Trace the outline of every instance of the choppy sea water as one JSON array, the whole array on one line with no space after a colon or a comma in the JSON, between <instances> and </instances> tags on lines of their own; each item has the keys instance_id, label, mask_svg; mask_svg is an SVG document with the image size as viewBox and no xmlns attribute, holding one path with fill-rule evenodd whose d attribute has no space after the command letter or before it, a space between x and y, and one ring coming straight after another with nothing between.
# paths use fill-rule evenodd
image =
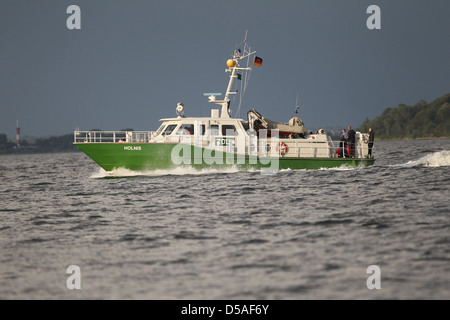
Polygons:
<instances>
[{"instance_id":1,"label":"choppy sea water","mask_svg":"<svg viewBox=\"0 0 450 320\"><path fill-rule=\"evenodd\" d=\"M225 172L185 170L131 173L119 169L111 178L82 153L0 156L0 299L446 299L450 299L450 140L377 142L375 146L376 165L368 168L315 170L285 170L270 176L257 171L229 170ZM379 266L381 289L367 289L367 268L372 265ZM81 289L67 289L68 265L79 266Z\"/></svg>"}]
</instances>

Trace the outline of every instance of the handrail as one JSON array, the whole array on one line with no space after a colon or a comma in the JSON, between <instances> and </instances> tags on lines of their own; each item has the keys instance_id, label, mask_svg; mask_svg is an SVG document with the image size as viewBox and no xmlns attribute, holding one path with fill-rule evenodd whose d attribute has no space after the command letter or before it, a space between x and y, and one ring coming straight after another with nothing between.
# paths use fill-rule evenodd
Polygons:
<instances>
[{"instance_id":1,"label":"handrail","mask_svg":"<svg viewBox=\"0 0 450 320\"><path fill-rule=\"evenodd\" d=\"M134 143L147 143L152 142L155 136L154 131L74 131L74 143Z\"/></svg>"},{"instance_id":2,"label":"handrail","mask_svg":"<svg viewBox=\"0 0 450 320\"><path fill-rule=\"evenodd\" d=\"M350 157L343 152L342 156L338 156L338 151L342 146L342 142L334 140L320 141L307 141L303 139L253 138L249 136L245 136L244 148L241 141L233 140L233 145L217 145L214 140L221 137L219 136L200 137L188 136L167 136L162 139L156 139L156 133L153 131L74 131L74 143L165 143L169 142L174 143L179 143L183 141L205 148L210 148L238 154L242 153L262 156L275 155L269 150L275 150L276 146L279 142L283 142L287 144L287 153L277 155L283 157L326 157L335 158L339 157L346 158ZM362 141L356 140L354 158L361 158L368 157L368 145ZM229 139L240 138L230 136L225 139Z\"/></svg>"}]
</instances>

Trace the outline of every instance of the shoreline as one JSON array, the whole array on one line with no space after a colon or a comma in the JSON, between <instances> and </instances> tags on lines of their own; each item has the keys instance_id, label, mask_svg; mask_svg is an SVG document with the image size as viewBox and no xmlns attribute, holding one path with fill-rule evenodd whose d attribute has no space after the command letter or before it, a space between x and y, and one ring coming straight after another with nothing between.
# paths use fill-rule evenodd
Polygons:
<instances>
[{"instance_id":1,"label":"shoreline","mask_svg":"<svg viewBox=\"0 0 450 320\"><path fill-rule=\"evenodd\" d=\"M450 137L421 137L419 138L395 138L379 139L375 138L375 142L379 142L404 141L423 140L445 140L450 139Z\"/></svg>"}]
</instances>

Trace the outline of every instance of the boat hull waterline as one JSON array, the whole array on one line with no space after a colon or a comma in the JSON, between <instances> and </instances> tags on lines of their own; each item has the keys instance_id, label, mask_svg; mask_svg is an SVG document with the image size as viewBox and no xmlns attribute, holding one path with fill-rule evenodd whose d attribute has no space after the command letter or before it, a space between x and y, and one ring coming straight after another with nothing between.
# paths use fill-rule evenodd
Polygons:
<instances>
[{"instance_id":1,"label":"boat hull waterline","mask_svg":"<svg viewBox=\"0 0 450 320\"><path fill-rule=\"evenodd\" d=\"M215 169L235 167L241 169L253 169L273 171L289 169L295 170L302 169L321 169L345 167L354 168L374 165L375 158L349 158L327 157L293 157L257 156L241 155L202 148L194 146L184 145L183 148L188 148L189 152L181 153L174 149L178 144L145 143L139 144L93 143L76 143L75 145L101 167L106 171L111 171L122 168L135 171L158 170L168 170L181 167L192 167L198 169L204 169L211 168ZM175 159L174 154L178 155Z\"/></svg>"}]
</instances>

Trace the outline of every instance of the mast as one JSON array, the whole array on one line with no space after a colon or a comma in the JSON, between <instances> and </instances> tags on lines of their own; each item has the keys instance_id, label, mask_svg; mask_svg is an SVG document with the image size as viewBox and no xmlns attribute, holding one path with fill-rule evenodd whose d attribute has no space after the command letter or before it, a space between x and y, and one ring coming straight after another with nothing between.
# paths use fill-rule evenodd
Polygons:
<instances>
[{"instance_id":1,"label":"mast","mask_svg":"<svg viewBox=\"0 0 450 320\"><path fill-rule=\"evenodd\" d=\"M217 94L209 94L209 102L217 104L221 106L221 118L230 118L231 114L229 107L230 105L230 95L236 94L238 92L231 91L235 80L237 77L237 71L251 71L251 69L248 65L248 60L247 63L247 67L240 67L239 62L241 60L247 58L256 53L256 51L250 53L250 48L247 47L246 42L247 34L247 30L246 32L244 42L244 50L242 53L240 49L234 51L234 53L231 59L227 60L228 69L225 70L225 72L229 72L231 73L228 85L226 90L225 95L223 100L216 100Z\"/></svg>"}]
</instances>

